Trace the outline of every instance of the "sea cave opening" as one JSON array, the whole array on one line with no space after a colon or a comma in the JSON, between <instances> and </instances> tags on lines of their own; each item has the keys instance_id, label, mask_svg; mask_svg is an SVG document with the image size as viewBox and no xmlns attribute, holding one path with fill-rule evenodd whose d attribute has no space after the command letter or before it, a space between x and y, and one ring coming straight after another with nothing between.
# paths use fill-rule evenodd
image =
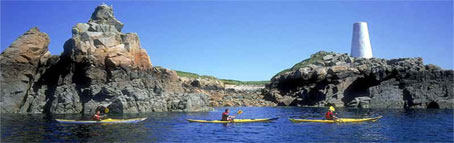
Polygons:
<instances>
[{"instance_id":1,"label":"sea cave opening","mask_svg":"<svg viewBox=\"0 0 454 143\"><path fill-rule=\"evenodd\" d=\"M359 78L357 79L348 86L344 92L344 96L342 99L343 103L344 101L345 106L357 97L365 97L363 96L369 97L370 95L369 88L380 84L381 83L374 78L370 77L366 77L364 78Z\"/></svg>"},{"instance_id":2,"label":"sea cave opening","mask_svg":"<svg viewBox=\"0 0 454 143\"><path fill-rule=\"evenodd\" d=\"M435 109L439 109L440 108L438 103L437 103L433 101L431 102L427 105L427 108Z\"/></svg>"}]
</instances>

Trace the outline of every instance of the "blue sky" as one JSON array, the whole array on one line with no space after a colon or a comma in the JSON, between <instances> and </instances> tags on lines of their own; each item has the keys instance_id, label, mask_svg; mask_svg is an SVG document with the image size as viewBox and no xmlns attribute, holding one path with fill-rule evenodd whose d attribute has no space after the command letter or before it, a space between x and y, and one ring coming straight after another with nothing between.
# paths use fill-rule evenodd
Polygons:
<instances>
[{"instance_id":1,"label":"blue sky","mask_svg":"<svg viewBox=\"0 0 454 143\"><path fill-rule=\"evenodd\" d=\"M268 80L276 73L295 64L307 58L312 54L321 50L342 53L349 53L352 35L352 26L354 22L363 21L368 22L371 41L374 57L389 59L403 57L423 57L425 64L435 64L447 69L454 69L453 22L453 1L325 1L321 2L313 1L169 1L137 1L133 2L105 1L109 5L113 5L116 18L125 24L122 33L133 32L138 33L142 47L148 51L153 65L206 75L211 75L221 78L243 80ZM59 55L63 49L63 43L71 37L71 28L77 23L87 22L96 6L104 1L37 1L29 2L1 1L1 51L8 47L16 38L33 26L38 26L42 32L47 32L52 40L49 46L50 52L54 55Z\"/></svg>"}]
</instances>

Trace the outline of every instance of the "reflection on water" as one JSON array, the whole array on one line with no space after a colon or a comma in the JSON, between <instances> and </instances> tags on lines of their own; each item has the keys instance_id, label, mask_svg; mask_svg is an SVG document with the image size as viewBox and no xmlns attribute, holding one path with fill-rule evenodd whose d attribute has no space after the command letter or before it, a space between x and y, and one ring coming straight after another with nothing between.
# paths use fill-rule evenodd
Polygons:
<instances>
[{"instance_id":1,"label":"reflection on water","mask_svg":"<svg viewBox=\"0 0 454 143\"><path fill-rule=\"evenodd\" d=\"M401 142L411 142L416 141L429 142L452 142L454 137L453 116L453 110L418 109L412 110L390 109L337 109L341 117L359 118L366 117L385 116L377 122L332 124L322 123L293 123L288 120L288 117L322 119L326 108L272 107L241 107L231 108L232 114L240 109L245 111L236 118L260 118L279 117L280 119L270 123L233 123L226 124L188 123L185 118L211 120L220 119L222 111L226 108L219 108L211 112L196 112L192 113L170 112L139 114L109 115L110 118L125 118L148 117L145 121L134 124L59 124L53 120L57 118L70 119L85 119L80 115L56 115L54 116L1 114L1 142L8 142L168 142L183 141L190 142L194 141L215 142L312 142L316 141L327 142L388 142L392 141Z\"/></svg>"}]
</instances>

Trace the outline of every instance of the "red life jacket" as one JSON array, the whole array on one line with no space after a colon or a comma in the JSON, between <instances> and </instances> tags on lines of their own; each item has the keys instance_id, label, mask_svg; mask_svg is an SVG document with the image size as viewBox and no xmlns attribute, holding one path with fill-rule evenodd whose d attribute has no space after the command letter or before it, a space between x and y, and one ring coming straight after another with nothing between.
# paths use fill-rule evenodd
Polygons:
<instances>
[{"instance_id":1,"label":"red life jacket","mask_svg":"<svg viewBox=\"0 0 454 143\"><path fill-rule=\"evenodd\" d=\"M222 117L222 119L220 120L224 121L228 121L229 113L227 112L223 112Z\"/></svg>"},{"instance_id":2,"label":"red life jacket","mask_svg":"<svg viewBox=\"0 0 454 143\"><path fill-rule=\"evenodd\" d=\"M328 111L325 115L325 118L328 120L333 120L334 119L333 116L333 112L332 111Z\"/></svg>"},{"instance_id":3,"label":"red life jacket","mask_svg":"<svg viewBox=\"0 0 454 143\"><path fill-rule=\"evenodd\" d=\"M94 120L99 120L97 121L101 120L101 116L97 114L96 114L91 118Z\"/></svg>"}]
</instances>

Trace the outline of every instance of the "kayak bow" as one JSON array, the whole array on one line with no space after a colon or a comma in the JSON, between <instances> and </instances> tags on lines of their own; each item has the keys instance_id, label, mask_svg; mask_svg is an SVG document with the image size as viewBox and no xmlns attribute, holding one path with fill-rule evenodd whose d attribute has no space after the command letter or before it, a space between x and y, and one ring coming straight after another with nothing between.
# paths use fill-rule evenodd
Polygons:
<instances>
[{"instance_id":1,"label":"kayak bow","mask_svg":"<svg viewBox=\"0 0 454 143\"><path fill-rule=\"evenodd\" d=\"M124 119L115 119L107 118L109 119L99 120L101 121L87 120L72 120L60 119L56 119L56 121L60 123L75 124L88 124L105 123L135 123L143 121L148 118L142 118Z\"/></svg>"},{"instance_id":2,"label":"kayak bow","mask_svg":"<svg viewBox=\"0 0 454 143\"><path fill-rule=\"evenodd\" d=\"M373 122L383 117L381 116L377 116L379 117L371 118L354 119L352 118L340 118L336 120L322 120L306 119L293 119L291 118L289 119L290 121L298 123L299 122L311 122L328 123L339 123L356 122L360 122L373 121Z\"/></svg>"},{"instance_id":3,"label":"kayak bow","mask_svg":"<svg viewBox=\"0 0 454 143\"><path fill-rule=\"evenodd\" d=\"M186 120L190 122L208 123L240 123L257 122L268 122L279 119L277 118L266 118L262 119L234 119L233 121L229 121L213 120L202 120L186 119Z\"/></svg>"}]
</instances>

